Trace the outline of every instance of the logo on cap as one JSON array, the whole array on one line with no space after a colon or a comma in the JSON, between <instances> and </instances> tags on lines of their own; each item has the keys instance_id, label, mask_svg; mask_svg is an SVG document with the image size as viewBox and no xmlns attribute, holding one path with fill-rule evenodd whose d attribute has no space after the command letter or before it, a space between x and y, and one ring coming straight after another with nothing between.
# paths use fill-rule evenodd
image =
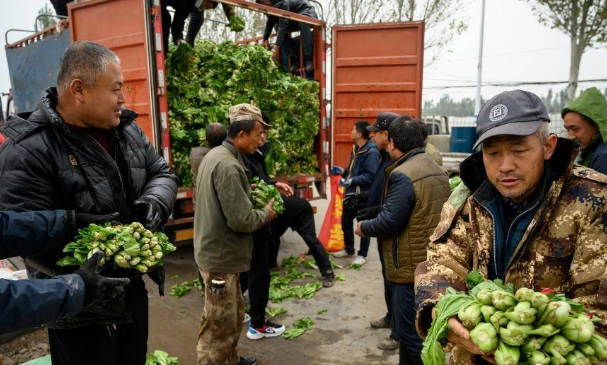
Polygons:
<instances>
[{"instance_id":1,"label":"logo on cap","mask_svg":"<svg viewBox=\"0 0 607 365\"><path fill-rule=\"evenodd\" d=\"M489 119L493 122L495 122L501 120L506 117L508 112L508 108L504 105L503 104L499 104L494 106L491 110L489 114Z\"/></svg>"}]
</instances>

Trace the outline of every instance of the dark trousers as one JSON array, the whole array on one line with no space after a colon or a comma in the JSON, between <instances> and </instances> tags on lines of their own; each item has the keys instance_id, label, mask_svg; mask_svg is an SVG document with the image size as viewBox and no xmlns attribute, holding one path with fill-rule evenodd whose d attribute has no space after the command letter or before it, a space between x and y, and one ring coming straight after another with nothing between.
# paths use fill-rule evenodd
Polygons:
<instances>
[{"instance_id":1,"label":"dark trousers","mask_svg":"<svg viewBox=\"0 0 607 365\"><path fill-rule=\"evenodd\" d=\"M183 39L183 32L186 19L190 16L190 22L185 40L193 46L196 37L204 21L203 14L188 1L177 1L163 0L162 8L163 40L164 54L167 55L169 44L169 33L173 34L173 40L176 45L178 40ZM172 6L175 10L175 11L172 21L167 6Z\"/></svg>"},{"instance_id":2,"label":"dark trousers","mask_svg":"<svg viewBox=\"0 0 607 365\"><path fill-rule=\"evenodd\" d=\"M417 365L421 364L421 359L422 341L416 331L415 320L416 313L414 308L415 300L414 283L398 284L400 283L393 283L393 304L394 330L400 343L400 349L405 351L405 362L402 362L403 358L401 357L400 365Z\"/></svg>"},{"instance_id":3,"label":"dark trousers","mask_svg":"<svg viewBox=\"0 0 607 365\"><path fill-rule=\"evenodd\" d=\"M276 267L278 253L280 246L280 237L290 228L297 232L302 238L308 247L322 275L333 272L329 257L323 245L317 238L314 219L313 210L309 202L304 199L296 197L283 197L285 208L285 212L272 221L272 236L269 253L270 267Z\"/></svg>"},{"instance_id":4,"label":"dark trousers","mask_svg":"<svg viewBox=\"0 0 607 365\"><path fill-rule=\"evenodd\" d=\"M72 329L48 329L51 358L53 365L144 365L146 361L148 330L148 299L144 284L140 282L142 287L127 291L127 301L131 307L134 321L132 324L119 324L115 326L93 325Z\"/></svg>"},{"instance_id":5,"label":"dark trousers","mask_svg":"<svg viewBox=\"0 0 607 365\"><path fill-rule=\"evenodd\" d=\"M357 214L357 210L351 210L344 207L343 210L341 223L344 234L345 249L347 253L351 255L355 253L354 240L354 228L353 223L355 218ZM370 244L370 237L365 237L360 239L360 248L357 254L364 257L367 257Z\"/></svg>"},{"instance_id":6,"label":"dark trousers","mask_svg":"<svg viewBox=\"0 0 607 365\"><path fill-rule=\"evenodd\" d=\"M390 320L390 326L391 330L390 337L396 340L398 340L397 336L395 332L395 328L393 312L392 305L393 287L393 283L387 279L386 274L386 269L383 255L383 251L381 241L377 238L378 249L381 266L383 280L384 292L384 297L387 309L386 318Z\"/></svg>"},{"instance_id":7,"label":"dark trousers","mask_svg":"<svg viewBox=\"0 0 607 365\"><path fill-rule=\"evenodd\" d=\"M285 37L280 50L281 54L281 60L284 67L288 69L288 62L290 58L292 62L299 62L302 53L303 53L303 63L304 67L312 65L313 59L313 38L312 29L310 25L304 23L292 22L292 26L290 27L289 32L294 31L300 31L300 36L298 40L291 38L290 33ZM306 75L307 78L313 78L313 72ZM300 52L300 42L302 42L302 50L303 52Z\"/></svg>"},{"instance_id":8,"label":"dark trousers","mask_svg":"<svg viewBox=\"0 0 607 365\"><path fill-rule=\"evenodd\" d=\"M254 328L261 328L265 323L265 310L269 301L270 275L270 269L268 257L268 239L253 239L253 250L250 271L241 274L241 284L243 293L248 289L251 323Z\"/></svg>"}]
</instances>

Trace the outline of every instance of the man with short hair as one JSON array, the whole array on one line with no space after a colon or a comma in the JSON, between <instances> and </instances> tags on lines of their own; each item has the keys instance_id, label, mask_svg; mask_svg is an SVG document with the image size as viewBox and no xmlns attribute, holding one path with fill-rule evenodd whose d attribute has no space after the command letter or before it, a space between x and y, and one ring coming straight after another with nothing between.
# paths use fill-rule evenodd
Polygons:
<instances>
[{"instance_id":1,"label":"man with short hair","mask_svg":"<svg viewBox=\"0 0 607 365\"><path fill-rule=\"evenodd\" d=\"M256 359L251 357L238 358L237 346L244 320L244 303L241 291L239 277L240 273L249 271L253 248L252 233L274 218L276 213L272 210L273 199L261 210L252 209L250 173L245 167L242 155L253 153L261 141L265 123L258 108L249 104L240 104L229 108L230 124L228 139L220 146L211 150L202 162L197 179L197 186L199 199L196 205L194 227L195 232L194 243L195 258L204 282L205 290L205 305L203 310L197 348L199 365L213 365L217 364L236 365L253 365L257 363Z\"/></svg>"},{"instance_id":2,"label":"man with short hair","mask_svg":"<svg viewBox=\"0 0 607 365\"><path fill-rule=\"evenodd\" d=\"M192 149L189 158L190 166L192 171L193 193L193 203L196 204L196 183L199 167L204 158L210 150L221 145L227 136L227 128L220 123L212 123L207 126L205 136L206 142L208 147L196 147Z\"/></svg>"},{"instance_id":3,"label":"man with short hair","mask_svg":"<svg viewBox=\"0 0 607 365\"><path fill-rule=\"evenodd\" d=\"M607 174L607 101L604 95L596 88L592 87L584 91L578 98L574 100L563 109L561 113L564 120L564 126L568 133L569 138L581 144L580 163L584 166L591 168L603 174Z\"/></svg>"},{"instance_id":4,"label":"man with short hair","mask_svg":"<svg viewBox=\"0 0 607 365\"><path fill-rule=\"evenodd\" d=\"M161 158L135 121L137 114L123 107L125 100L122 90L124 82L118 57L107 47L93 42L79 41L71 44L64 54L57 78L57 88L45 89L37 111L11 117L1 131L9 137L0 150L0 209L18 211L67 209L96 216L103 216L117 212L115 220L123 223L140 222L149 230L156 231L162 227L170 215L177 193L176 176L171 173L168 164ZM129 272L130 283L118 297L101 308L85 309L73 318L59 320L49 327L49 342L53 364L144 364L147 350L148 318L148 296L141 273ZM76 266L59 267L55 263L66 254L59 249L42 255L29 255L25 260L29 276L36 278L46 278L75 272ZM163 291L164 271L160 268L148 273ZM111 277L119 277L125 275L110 264L104 266L103 275Z\"/></svg>"},{"instance_id":5,"label":"man with short hair","mask_svg":"<svg viewBox=\"0 0 607 365\"><path fill-rule=\"evenodd\" d=\"M388 131L391 124L400 115L390 112L382 112L377 115L375 124L367 127L368 131L375 133L373 138L381 155L380 164L372 184L368 191L358 194L348 196L343 200L345 205L358 210L356 218L358 222L375 218L381 211L381 203L385 182L385 169L393 162L388 151ZM391 328L391 332L389 336L381 341L377 346L383 350L393 350L398 349L399 344L395 331L394 333L392 302L392 284L386 277L385 263L383 259L382 247L380 239L376 239L378 244L378 248L384 286L384 297L388 311L384 317L371 321L371 326L375 328Z\"/></svg>"},{"instance_id":6,"label":"man with short hair","mask_svg":"<svg viewBox=\"0 0 607 365\"><path fill-rule=\"evenodd\" d=\"M368 191L374 180L379 165L380 155L374 140L370 138L370 132L366 129L371 124L366 121L358 121L354 123L351 135L354 145L348 168L342 173L343 179L340 180L340 186L345 187L345 196L362 193ZM357 214L357 208L343 206L342 219L341 223L344 234L345 249L334 253L334 257L356 257L352 264L362 265L366 263L366 258L370 244L370 240L367 236L360 239L360 247L357 257L354 245L354 234L353 221Z\"/></svg>"},{"instance_id":7,"label":"man with short hair","mask_svg":"<svg viewBox=\"0 0 607 365\"><path fill-rule=\"evenodd\" d=\"M607 283L605 268L607 253L607 236L605 232L607 217L607 177L587 168L573 164L579 150L574 142L548 133L549 114L540 98L529 92L517 90L502 93L489 100L480 111L477 128L478 140L475 147L481 145L483 150L473 154L461 163L461 177L464 184L460 184L443 208L441 220L431 238L426 261L418 266L416 273L417 330L424 338L433 315L433 308L446 288L451 287L459 291L467 291L465 277L472 270L478 270L486 279L501 279L514 284L515 288L527 287L539 291L544 288L549 288L583 304L587 309L597 313L600 318L605 318L607 297L603 289ZM487 357L470 339L470 334L454 316L449 321L448 341L456 345L451 356L451 364L474 364L480 355ZM603 321L597 328L605 327Z\"/></svg>"},{"instance_id":8,"label":"man with short hair","mask_svg":"<svg viewBox=\"0 0 607 365\"><path fill-rule=\"evenodd\" d=\"M424 152L424 126L411 117L402 116L395 119L390 125L388 135L388 150L393 163L385 169L386 181L382 198L381 212L373 219L357 223L356 234L362 237L377 237L381 239L383 258L386 268L386 277L393 285L392 305L394 320L394 331L400 343L399 358L399 365L422 365L421 358L422 342L415 330L415 312L414 273L416 266L426 258L428 238L439 221L442 205L449 198L450 190L447 176L434 160Z\"/></svg>"}]
</instances>

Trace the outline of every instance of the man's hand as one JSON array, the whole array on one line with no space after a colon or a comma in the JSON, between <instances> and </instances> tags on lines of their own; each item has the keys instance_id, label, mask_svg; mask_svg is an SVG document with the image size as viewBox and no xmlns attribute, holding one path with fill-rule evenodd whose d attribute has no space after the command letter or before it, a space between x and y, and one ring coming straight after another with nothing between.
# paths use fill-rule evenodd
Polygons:
<instances>
[{"instance_id":1,"label":"man's hand","mask_svg":"<svg viewBox=\"0 0 607 365\"><path fill-rule=\"evenodd\" d=\"M280 47L281 46L275 45L272 51L272 59L276 62L278 62L280 51L279 53Z\"/></svg>"},{"instance_id":2,"label":"man's hand","mask_svg":"<svg viewBox=\"0 0 607 365\"><path fill-rule=\"evenodd\" d=\"M449 330L447 333L447 340L465 349L473 354L480 355L486 360L490 362L496 364L493 355L492 357L493 351L489 354L484 353L478 346L471 341L470 334L468 330L463 326L456 316L449 318L448 323ZM434 320L435 314L435 308L432 308L432 317Z\"/></svg>"},{"instance_id":3,"label":"man's hand","mask_svg":"<svg viewBox=\"0 0 607 365\"><path fill-rule=\"evenodd\" d=\"M280 193L288 197L294 196L293 195L294 193L292 188L286 183L281 182L277 182L276 184L275 182L275 186Z\"/></svg>"},{"instance_id":4,"label":"man's hand","mask_svg":"<svg viewBox=\"0 0 607 365\"><path fill-rule=\"evenodd\" d=\"M262 47L267 48L265 49L269 49L270 46L269 41L269 40L264 39L262 43Z\"/></svg>"},{"instance_id":5,"label":"man's hand","mask_svg":"<svg viewBox=\"0 0 607 365\"><path fill-rule=\"evenodd\" d=\"M151 231L156 231L163 225L160 209L155 201L148 200L138 200L133 203L137 221L144 225L145 228Z\"/></svg>"},{"instance_id":6,"label":"man's hand","mask_svg":"<svg viewBox=\"0 0 607 365\"><path fill-rule=\"evenodd\" d=\"M366 237L362 231L361 228L361 226L363 222L358 222L355 230L355 234L362 238Z\"/></svg>"},{"instance_id":7,"label":"man's hand","mask_svg":"<svg viewBox=\"0 0 607 365\"><path fill-rule=\"evenodd\" d=\"M266 205L264 208L264 209L268 209L270 213L269 214L266 220L268 223L276 217L276 213L273 209L273 204L275 200L273 197Z\"/></svg>"},{"instance_id":8,"label":"man's hand","mask_svg":"<svg viewBox=\"0 0 607 365\"><path fill-rule=\"evenodd\" d=\"M343 178L339 181L339 185L343 187L347 187L351 185L352 183L352 179L343 179Z\"/></svg>"},{"instance_id":9,"label":"man's hand","mask_svg":"<svg viewBox=\"0 0 607 365\"><path fill-rule=\"evenodd\" d=\"M83 306L97 308L102 307L115 298L119 294L124 291L124 286L128 284L130 280L127 278L107 278L98 274L97 271L100 261L104 256L102 252L96 252L82 267L74 272L82 278L85 288L85 294Z\"/></svg>"}]
</instances>

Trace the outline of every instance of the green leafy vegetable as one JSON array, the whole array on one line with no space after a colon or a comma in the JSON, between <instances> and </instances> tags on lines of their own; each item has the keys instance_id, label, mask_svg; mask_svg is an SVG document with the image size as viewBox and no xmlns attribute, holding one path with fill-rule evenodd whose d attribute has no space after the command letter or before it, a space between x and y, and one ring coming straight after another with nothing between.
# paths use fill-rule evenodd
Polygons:
<instances>
[{"instance_id":1,"label":"green leafy vegetable","mask_svg":"<svg viewBox=\"0 0 607 365\"><path fill-rule=\"evenodd\" d=\"M253 180L254 188L252 191L252 197L251 197L254 209L263 209L268 203L271 199L274 199L274 204L273 202L272 209L278 214L282 214L284 211L284 202L280 194L275 186L266 183L265 181L261 180L256 176Z\"/></svg>"},{"instance_id":2,"label":"green leafy vegetable","mask_svg":"<svg viewBox=\"0 0 607 365\"><path fill-rule=\"evenodd\" d=\"M289 311L285 308L278 308L274 309L267 307L265 309L266 314L273 318L281 314L285 314Z\"/></svg>"},{"instance_id":3,"label":"green leafy vegetable","mask_svg":"<svg viewBox=\"0 0 607 365\"><path fill-rule=\"evenodd\" d=\"M239 46L230 41L218 44L208 40L198 41L193 49L187 42L171 48L166 64L173 171L179 177L181 186L192 186L192 175L188 157L192 148L205 144L205 129L208 124L217 122L229 125L228 113L229 107L241 103L251 103L260 108L270 119L272 126L267 139L270 149L265 161L271 177L284 175L311 174L318 170L315 139L319 132L320 105L319 86L317 82L294 76L280 69L272 59L270 52L262 47L253 45Z\"/></svg>"},{"instance_id":4,"label":"green leafy vegetable","mask_svg":"<svg viewBox=\"0 0 607 365\"><path fill-rule=\"evenodd\" d=\"M177 357L173 357L169 356L166 352L160 350L156 350L151 354L146 354L146 365L179 365L179 361Z\"/></svg>"},{"instance_id":5,"label":"green leafy vegetable","mask_svg":"<svg viewBox=\"0 0 607 365\"><path fill-rule=\"evenodd\" d=\"M244 19L238 16L235 15L230 18L228 27L229 26L233 32L241 32L245 27L245 23Z\"/></svg>"},{"instance_id":6,"label":"green leafy vegetable","mask_svg":"<svg viewBox=\"0 0 607 365\"><path fill-rule=\"evenodd\" d=\"M328 310L324 309L320 309L322 310L318 310L317 313L319 315L321 315L327 313Z\"/></svg>"},{"instance_id":7,"label":"green leafy vegetable","mask_svg":"<svg viewBox=\"0 0 607 365\"><path fill-rule=\"evenodd\" d=\"M312 319L308 317L305 317L298 320L293 323L293 327L286 330L283 334L283 338L290 340L300 336L312 328L312 326L314 323Z\"/></svg>"}]
</instances>

